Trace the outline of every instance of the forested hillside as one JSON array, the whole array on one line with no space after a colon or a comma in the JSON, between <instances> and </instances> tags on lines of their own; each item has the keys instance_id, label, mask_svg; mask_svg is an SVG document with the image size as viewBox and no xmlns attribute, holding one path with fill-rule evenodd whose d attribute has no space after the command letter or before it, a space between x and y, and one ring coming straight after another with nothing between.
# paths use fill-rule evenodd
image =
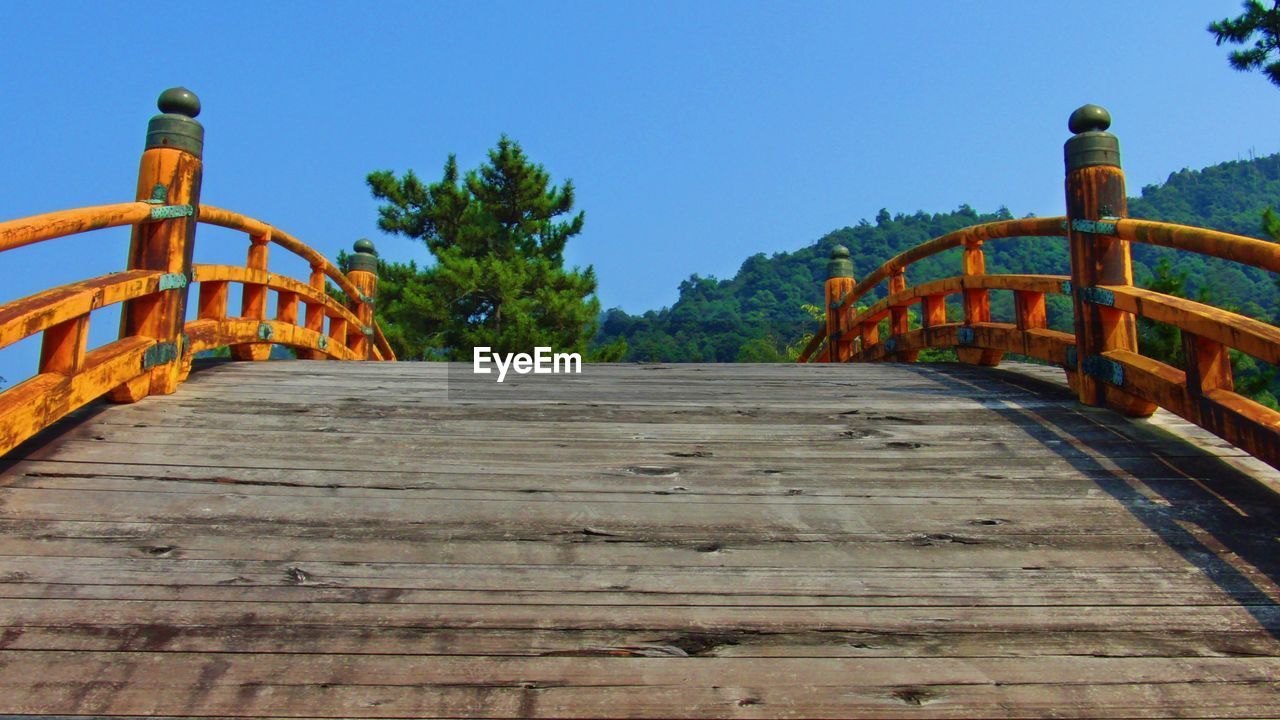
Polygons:
<instances>
[{"instance_id":1,"label":"forested hillside","mask_svg":"<svg viewBox=\"0 0 1280 720\"><path fill-rule=\"evenodd\" d=\"M968 225L1014 217L1004 208L984 214L964 205L956 211L940 214L892 214L882 209L875 219L831 232L813 244L795 251L748 257L731 280L695 275L681 283L679 298L671 307L634 316L615 308L605 313L596 341L599 345L626 339L629 361L769 361L785 359L786 347L816 325L802 306L820 303L827 259L835 243L851 250L856 277L861 278L892 256L931 238ZM1280 153L1257 159L1225 163L1197 171L1185 170L1171 174L1164 184L1144 187L1140 197L1130 198L1130 216L1197 225L1260 238L1261 214L1266 207L1280 205ZM1265 320L1277 320L1277 288L1268 272L1167 249L1138 246L1134 249L1135 276L1138 284L1150 284L1162 259L1169 258L1174 275L1185 274L1188 297L1210 296L1213 302ZM993 240L985 246L988 273L1069 273L1064 239L1018 239ZM912 283L958 274L960 250L954 249L911 266L907 273ZM1012 320L1012 293L996 292L992 297L994 319ZM1050 297L1050 322L1059 328L1069 324L1069 301ZM884 296L883 283L866 302Z\"/></svg>"}]
</instances>

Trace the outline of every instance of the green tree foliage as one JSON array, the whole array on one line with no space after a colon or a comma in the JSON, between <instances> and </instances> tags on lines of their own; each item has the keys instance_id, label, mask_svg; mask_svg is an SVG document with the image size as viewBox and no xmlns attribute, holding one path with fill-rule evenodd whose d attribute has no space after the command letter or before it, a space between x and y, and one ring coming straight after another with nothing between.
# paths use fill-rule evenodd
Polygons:
<instances>
[{"instance_id":1,"label":"green tree foliage","mask_svg":"<svg viewBox=\"0 0 1280 720\"><path fill-rule=\"evenodd\" d=\"M567 352L585 352L598 326L599 304L594 294L598 284L592 267L564 269L564 250L568 240L582 231L584 213L573 214L574 188L570 180L556 187L542 166L530 162L517 142L503 136L488 154L488 162L463 175L451 154L437 183L425 184L410 169L401 178L387 170L370 173L367 181L374 197L381 201L378 224L383 231L423 240L436 262L422 269L415 264L379 263L380 278L378 319L398 355L407 359L440 358L469 359L474 346L488 346L499 352L527 352L540 345ZM596 359L614 359L626 348L617 343L596 349Z\"/></svg>"},{"instance_id":2,"label":"green tree foliage","mask_svg":"<svg viewBox=\"0 0 1280 720\"><path fill-rule=\"evenodd\" d=\"M1259 38L1248 48L1232 51L1229 56L1230 66L1241 71L1260 70L1274 84L1280 87L1280 0L1273 0L1270 9L1260 0L1245 0L1242 15L1213 22L1206 29L1215 36L1216 44L1220 46L1225 43L1245 46L1256 34Z\"/></svg>"}]
</instances>

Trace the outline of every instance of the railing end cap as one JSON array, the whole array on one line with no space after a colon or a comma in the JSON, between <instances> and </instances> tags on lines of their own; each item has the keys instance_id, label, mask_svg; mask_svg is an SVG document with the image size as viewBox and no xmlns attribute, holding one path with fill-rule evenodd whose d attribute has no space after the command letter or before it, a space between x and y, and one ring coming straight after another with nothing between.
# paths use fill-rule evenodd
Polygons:
<instances>
[{"instance_id":1,"label":"railing end cap","mask_svg":"<svg viewBox=\"0 0 1280 720\"><path fill-rule=\"evenodd\" d=\"M201 110L201 105L198 97L190 90L184 87L173 87L162 92L157 100L157 108L163 113L181 115L190 118L194 118L198 116Z\"/></svg>"},{"instance_id":2,"label":"railing end cap","mask_svg":"<svg viewBox=\"0 0 1280 720\"><path fill-rule=\"evenodd\" d=\"M1090 131L1105 131L1110 127L1112 120L1110 113L1103 107L1093 104L1086 104L1075 110L1068 119L1068 128L1072 133L1078 134Z\"/></svg>"}]
</instances>

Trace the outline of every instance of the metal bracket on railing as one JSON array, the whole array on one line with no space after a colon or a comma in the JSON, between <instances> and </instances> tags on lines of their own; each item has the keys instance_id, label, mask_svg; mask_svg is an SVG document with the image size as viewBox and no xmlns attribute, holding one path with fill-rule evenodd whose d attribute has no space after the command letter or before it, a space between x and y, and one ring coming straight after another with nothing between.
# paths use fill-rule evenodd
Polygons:
<instances>
[{"instance_id":1,"label":"metal bracket on railing","mask_svg":"<svg viewBox=\"0 0 1280 720\"><path fill-rule=\"evenodd\" d=\"M1072 285L1071 281L1067 280L1068 281L1061 281L1060 286L1060 290L1061 294L1069 296L1072 294Z\"/></svg>"},{"instance_id":2,"label":"metal bracket on railing","mask_svg":"<svg viewBox=\"0 0 1280 720\"><path fill-rule=\"evenodd\" d=\"M960 327L957 331L957 340L960 345L972 345L975 339L973 327Z\"/></svg>"},{"instance_id":3,"label":"metal bracket on railing","mask_svg":"<svg viewBox=\"0 0 1280 720\"><path fill-rule=\"evenodd\" d=\"M374 329L370 326L362 326L361 329L362 334L368 337L373 337L374 333Z\"/></svg>"},{"instance_id":4,"label":"metal bracket on railing","mask_svg":"<svg viewBox=\"0 0 1280 720\"><path fill-rule=\"evenodd\" d=\"M161 342L148 347L144 352L142 363L143 370L148 369L161 365L167 364L176 360L179 354L177 345L172 342Z\"/></svg>"},{"instance_id":5,"label":"metal bracket on railing","mask_svg":"<svg viewBox=\"0 0 1280 720\"><path fill-rule=\"evenodd\" d=\"M362 292L359 296L360 301L365 304L371 305L375 303L375 298L365 295Z\"/></svg>"},{"instance_id":6,"label":"metal bracket on railing","mask_svg":"<svg viewBox=\"0 0 1280 720\"><path fill-rule=\"evenodd\" d=\"M274 333L273 328L270 324L264 322L259 324L257 331L258 338L262 340L270 340L273 336Z\"/></svg>"},{"instance_id":7,"label":"metal bracket on railing","mask_svg":"<svg viewBox=\"0 0 1280 720\"><path fill-rule=\"evenodd\" d=\"M327 350L328 344L328 340L327 336L320 335L317 344L318 349L322 350Z\"/></svg>"},{"instance_id":8,"label":"metal bracket on railing","mask_svg":"<svg viewBox=\"0 0 1280 720\"><path fill-rule=\"evenodd\" d=\"M1112 217L1104 217L1099 220L1071 219L1071 229L1080 232L1093 234L1114 235L1116 231L1116 223L1122 218Z\"/></svg>"},{"instance_id":9,"label":"metal bracket on railing","mask_svg":"<svg viewBox=\"0 0 1280 720\"><path fill-rule=\"evenodd\" d=\"M161 220L193 216L194 214L194 208L190 205L161 205L152 208L150 214L151 220Z\"/></svg>"},{"instance_id":10,"label":"metal bracket on railing","mask_svg":"<svg viewBox=\"0 0 1280 720\"><path fill-rule=\"evenodd\" d=\"M884 341L884 345L887 353L892 353L896 351L898 344L898 339L895 337L890 337Z\"/></svg>"},{"instance_id":11,"label":"metal bracket on railing","mask_svg":"<svg viewBox=\"0 0 1280 720\"><path fill-rule=\"evenodd\" d=\"M1095 355L1085 358L1082 369L1086 374L1116 386L1122 385L1124 377L1123 366L1119 363L1109 358Z\"/></svg>"},{"instance_id":12,"label":"metal bracket on railing","mask_svg":"<svg viewBox=\"0 0 1280 720\"><path fill-rule=\"evenodd\" d=\"M194 208L190 205L166 205L168 192L166 185L160 184L155 184L152 190L151 197L143 201L154 206L150 212L150 220L160 220L192 216L194 215Z\"/></svg>"},{"instance_id":13,"label":"metal bracket on railing","mask_svg":"<svg viewBox=\"0 0 1280 720\"><path fill-rule=\"evenodd\" d=\"M1070 369L1075 369L1078 364L1078 359L1077 348L1074 344L1066 348L1065 357L1065 366Z\"/></svg>"},{"instance_id":14,"label":"metal bracket on railing","mask_svg":"<svg viewBox=\"0 0 1280 720\"><path fill-rule=\"evenodd\" d=\"M167 273L160 276L158 285L158 289L162 291L168 290L185 288L188 284L188 278L185 274L179 273Z\"/></svg>"},{"instance_id":15,"label":"metal bracket on railing","mask_svg":"<svg viewBox=\"0 0 1280 720\"><path fill-rule=\"evenodd\" d=\"M1081 299L1086 302L1104 306L1113 307L1115 303L1115 296L1113 291L1102 288L1094 287L1080 287Z\"/></svg>"}]
</instances>

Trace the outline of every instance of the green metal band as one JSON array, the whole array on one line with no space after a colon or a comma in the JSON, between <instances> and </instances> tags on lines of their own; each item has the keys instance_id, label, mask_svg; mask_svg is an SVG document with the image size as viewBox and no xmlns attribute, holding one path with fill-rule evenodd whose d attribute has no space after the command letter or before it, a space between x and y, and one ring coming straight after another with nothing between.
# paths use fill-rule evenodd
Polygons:
<instances>
[{"instance_id":1,"label":"green metal band","mask_svg":"<svg viewBox=\"0 0 1280 720\"><path fill-rule=\"evenodd\" d=\"M328 344L328 337L322 334L317 341L317 345L318 349L322 350L327 350Z\"/></svg>"},{"instance_id":2,"label":"green metal band","mask_svg":"<svg viewBox=\"0 0 1280 720\"><path fill-rule=\"evenodd\" d=\"M1117 226L1115 222L1122 218L1106 217L1099 220L1075 219L1071 220L1071 229L1080 232L1094 234L1111 235L1115 235Z\"/></svg>"},{"instance_id":3,"label":"green metal band","mask_svg":"<svg viewBox=\"0 0 1280 720\"><path fill-rule=\"evenodd\" d=\"M972 345L975 339L973 327L961 327L957 329L957 340L960 345Z\"/></svg>"},{"instance_id":4,"label":"green metal band","mask_svg":"<svg viewBox=\"0 0 1280 720\"><path fill-rule=\"evenodd\" d=\"M188 284L188 280L187 276L181 273L166 273L159 278L158 289L162 291L185 288Z\"/></svg>"},{"instance_id":5,"label":"green metal band","mask_svg":"<svg viewBox=\"0 0 1280 720\"><path fill-rule=\"evenodd\" d=\"M362 271L376 274L377 270L377 257L368 253L358 252L349 256L349 271Z\"/></svg>"},{"instance_id":6,"label":"green metal band","mask_svg":"<svg viewBox=\"0 0 1280 720\"><path fill-rule=\"evenodd\" d=\"M160 205L152 208L150 212L150 220L161 220L185 217L189 217L194 215L194 209L192 205Z\"/></svg>"},{"instance_id":7,"label":"green metal band","mask_svg":"<svg viewBox=\"0 0 1280 720\"><path fill-rule=\"evenodd\" d=\"M828 279L839 278L853 278L853 266L848 249L842 246L837 245L832 250L827 267L827 275Z\"/></svg>"},{"instance_id":8,"label":"green metal band","mask_svg":"<svg viewBox=\"0 0 1280 720\"><path fill-rule=\"evenodd\" d=\"M1064 146L1064 158L1067 172L1093 166L1103 166L1120 167L1120 157L1118 141L1115 135L1104 131L1087 131L1071 137Z\"/></svg>"},{"instance_id":9,"label":"green metal band","mask_svg":"<svg viewBox=\"0 0 1280 720\"><path fill-rule=\"evenodd\" d=\"M273 327L269 323L261 322L257 330L257 335L260 340L271 340L274 333Z\"/></svg>"},{"instance_id":10,"label":"green metal band","mask_svg":"<svg viewBox=\"0 0 1280 720\"><path fill-rule=\"evenodd\" d=\"M173 362L179 356L177 345L173 342L161 342L148 347L144 352L142 363L143 370L148 369Z\"/></svg>"},{"instance_id":11,"label":"green metal band","mask_svg":"<svg viewBox=\"0 0 1280 720\"><path fill-rule=\"evenodd\" d=\"M182 150L198 157L202 155L204 132L203 126L192 118L177 114L165 113L152 117L148 126L145 148L150 149L167 147Z\"/></svg>"},{"instance_id":12,"label":"green metal band","mask_svg":"<svg viewBox=\"0 0 1280 720\"><path fill-rule=\"evenodd\" d=\"M1103 306L1114 307L1115 301L1115 296L1113 291L1102 288L1094 287L1082 287L1080 290L1081 299L1085 302Z\"/></svg>"},{"instance_id":13,"label":"green metal band","mask_svg":"<svg viewBox=\"0 0 1280 720\"><path fill-rule=\"evenodd\" d=\"M1112 359L1096 355L1085 358L1082 369L1086 374L1115 386L1123 386L1124 376L1123 366Z\"/></svg>"}]
</instances>

